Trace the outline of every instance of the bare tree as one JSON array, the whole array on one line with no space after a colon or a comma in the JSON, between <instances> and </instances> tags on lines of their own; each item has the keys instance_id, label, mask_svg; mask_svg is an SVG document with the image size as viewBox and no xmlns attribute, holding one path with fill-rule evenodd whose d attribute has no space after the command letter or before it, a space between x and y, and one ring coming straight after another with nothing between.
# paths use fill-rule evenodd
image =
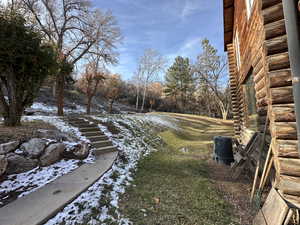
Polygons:
<instances>
[{"instance_id":1,"label":"bare tree","mask_svg":"<svg viewBox=\"0 0 300 225\"><path fill-rule=\"evenodd\" d=\"M152 111L155 104L157 104L162 97L163 91L163 85L159 82L149 83L149 92L148 96L150 107L150 111Z\"/></svg>"},{"instance_id":2,"label":"bare tree","mask_svg":"<svg viewBox=\"0 0 300 225\"><path fill-rule=\"evenodd\" d=\"M203 52L197 57L197 61L195 67L195 71L198 75L199 80L201 85L201 83L210 88L211 92L216 100L223 118L223 119L227 119L228 114L230 106L226 90L227 82L227 75L225 72L227 67L227 63L226 58L221 56L217 55L217 50L211 45L207 39L202 40L202 48Z\"/></svg>"},{"instance_id":3,"label":"bare tree","mask_svg":"<svg viewBox=\"0 0 300 225\"><path fill-rule=\"evenodd\" d=\"M135 108L136 106L136 111L138 111L139 107L139 103L140 93L143 82L142 80L141 67L139 66L133 77L132 82L135 88L136 94L136 103Z\"/></svg>"},{"instance_id":4,"label":"bare tree","mask_svg":"<svg viewBox=\"0 0 300 225\"><path fill-rule=\"evenodd\" d=\"M61 57L62 62L66 62L73 66L87 54L95 54L101 56L106 62L111 63L117 62L116 44L119 42L121 37L120 30L113 15L109 12L102 12L98 9L92 8L89 0L20 0L23 4L23 8L26 14L37 26L43 33L45 38L56 46L57 50ZM70 70L66 71L62 68L61 72L56 77L56 93L57 99L58 115L63 115L65 77L70 74ZM94 49L101 49L101 52Z\"/></svg>"},{"instance_id":5,"label":"bare tree","mask_svg":"<svg viewBox=\"0 0 300 225\"><path fill-rule=\"evenodd\" d=\"M106 73L104 68L98 68L100 67L99 62L99 57L93 57L92 61L88 64L86 66L86 70L82 77L78 80L77 85L80 90L87 95L87 104L86 113L89 115L91 111L91 105L93 97L96 95L98 89L100 84L104 81Z\"/></svg>"},{"instance_id":6,"label":"bare tree","mask_svg":"<svg viewBox=\"0 0 300 225\"><path fill-rule=\"evenodd\" d=\"M152 49L149 49L145 50L144 55L140 58L139 62L138 69L143 85L143 98L141 107L141 111L143 111L144 110L145 100L147 94L147 90L149 83L154 82L158 77L159 73L163 71L165 68L166 64L166 60L156 51Z\"/></svg>"},{"instance_id":7,"label":"bare tree","mask_svg":"<svg viewBox=\"0 0 300 225\"><path fill-rule=\"evenodd\" d=\"M107 100L109 104L109 113L112 113L113 109L113 103L119 98L121 90L122 84L121 76L118 74L113 74L109 75L106 75L104 85L102 89L101 87L101 92L102 94Z\"/></svg>"}]
</instances>

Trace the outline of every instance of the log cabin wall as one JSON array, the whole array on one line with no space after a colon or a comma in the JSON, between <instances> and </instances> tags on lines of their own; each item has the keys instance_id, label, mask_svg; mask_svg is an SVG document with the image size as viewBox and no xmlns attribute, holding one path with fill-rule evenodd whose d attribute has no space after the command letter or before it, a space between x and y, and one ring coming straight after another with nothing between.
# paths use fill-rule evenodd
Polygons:
<instances>
[{"instance_id":1,"label":"log cabin wall","mask_svg":"<svg viewBox=\"0 0 300 225\"><path fill-rule=\"evenodd\" d=\"M254 0L254 3L251 14L248 19L245 0L234 0L234 16L232 44L227 44L227 48L230 70L230 77L235 125L236 134L239 135L239 141L243 144L249 140L251 133L245 126L245 113L246 107L245 97L243 93L243 84L252 67L255 85L257 111L259 124L258 130L262 132L266 119L267 112L269 109L270 129L270 137L272 137L272 149L274 157L274 164L276 171L276 179L274 185L281 193L286 200L293 205L300 207L300 162L297 143L297 134L292 87L292 83L291 72L289 62L288 48L282 4L282 0ZM236 51L237 45L234 41L237 34L239 35L240 62L240 66L238 69Z\"/></svg>"},{"instance_id":2,"label":"log cabin wall","mask_svg":"<svg viewBox=\"0 0 300 225\"><path fill-rule=\"evenodd\" d=\"M236 74L236 61L235 57L234 48L233 44L228 44L227 46L227 50L229 66L229 76L230 88L232 107L233 117L234 121L234 125L235 137L238 138L239 138L240 134L240 123L239 125L240 118L239 99L237 93L237 89L238 85Z\"/></svg>"},{"instance_id":3,"label":"log cabin wall","mask_svg":"<svg viewBox=\"0 0 300 225\"><path fill-rule=\"evenodd\" d=\"M266 77L269 90L270 128L273 139L272 148L274 156L274 161L277 175L275 185L282 194L285 199L293 205L300 207L300 162L297 143L297 134L292 85L292 79L289 59L288 48L284 17L283 11L282 0L262 0L262 14L264 22L265 36L264 50L266 57L267 72Z\"/></svg>"},{"instance_id":4,"label":"log cabin wall","mask_svg":"<svg viewBox=\"0 0 300 225\"><path fill-rule=\"evenodd\" d=\"M264 26L261 9L260 1L254 1L251 13L248 18L246 4L245 0L235 0L234 5L234 13L233 44L226 45L229 58L230 72L230 78L235 80L237 86L231 90L235 92L235 96L232 96L236 135L238 133L240 143L245 145L250 139L252 135L255 131L262 131L263 129L267 112L267 106L268 92L266 84L266 75L267 67L265 63L264 44ZM249 74L250 70L252 70L252 74L255 86L257 107L257 114L258 116L257 120L260 125L257 130L251 130L246 127L246 113L247 103L244 94L243 85ZM240 66L237 65L237 46L236 39L237 35L239 40L240 62Z\"/></svg>"}]
</instances>

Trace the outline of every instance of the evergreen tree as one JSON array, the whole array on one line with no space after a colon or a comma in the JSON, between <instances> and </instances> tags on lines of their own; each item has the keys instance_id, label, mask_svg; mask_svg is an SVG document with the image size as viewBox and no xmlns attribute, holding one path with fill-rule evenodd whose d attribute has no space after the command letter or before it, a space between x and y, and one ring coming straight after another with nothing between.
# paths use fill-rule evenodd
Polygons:
<instances>
[{"instance_id":1,"label":"evergreen tree","mask_svg":"<svg viewBox=\"0 0 300 225\"><path fill-rule=\"evenodd\" d=\"M188 58L184 58L180 56L178 56L173 64L168 70L165 77L166 83L166 87L164 91L167 96L175 97L175 101L177 105L178 103L178 99L180 102L180 107L183 112L186 108L186 104L190 99L195 89L195 86L194 81L195 81L191 67Z\"/></svg>"},{"instance_id":2,"label":"evergreen tree","mask_svg":"<svg viewBox=\"0 0 300 225\"><path fill-rule=\"evenodd\" d=\"M4 124L8 126L15 126L20 124L21 117L26 107L30 106L37 95L42 84L46 77L57 72L58 68L56 53L51 46L42 43L42 37L39 33L35 31L34 27L26 25L26 21L23 17L12 11L8 10L1 10L0 13L0 85L0 101L1 113L4 118Z\"/></svg>"}]
</instances>

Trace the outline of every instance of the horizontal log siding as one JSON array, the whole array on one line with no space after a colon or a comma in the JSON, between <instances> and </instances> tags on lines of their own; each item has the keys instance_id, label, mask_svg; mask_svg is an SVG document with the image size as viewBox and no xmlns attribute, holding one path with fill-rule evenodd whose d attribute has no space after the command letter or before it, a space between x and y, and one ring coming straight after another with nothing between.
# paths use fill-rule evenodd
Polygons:
<instances>
[{"instance_id":1,"label":"horizontal log siding","mask_svg":"<svg viewBox=\"0 0 300 225\"><path fill-rule=\"evenodd\" d=\"M242 86L251 67L253 68L257 104L258 120L261 126L260 131L262 131L266 120L267 111L269 110L270 126L269 131L273 140L272 145L272 149L274 156L274 165L276 172L276 180L275 185L284 195L288 201L295 203L295 198L300 199L300 158L298 152L296 123L292 87L292 78L289 61L288 48L282 5L282 0L263 0L255 1L250 18L247 17L245 1L235 0L234 25L234 38L237 31L239 35L240 49L241 67L235 70L236 89L231 91L235 94L234 98L237 103L234 110L236 120L235 125L240 128L239 141L244 144L248 141L251 135L245 127L244 118L246 106L243 97L243 93ZM235 52L235 46L230 46L231 55ZM234 67L233 62L231 61L229 66Z\"/></svg>"}]
</instances>

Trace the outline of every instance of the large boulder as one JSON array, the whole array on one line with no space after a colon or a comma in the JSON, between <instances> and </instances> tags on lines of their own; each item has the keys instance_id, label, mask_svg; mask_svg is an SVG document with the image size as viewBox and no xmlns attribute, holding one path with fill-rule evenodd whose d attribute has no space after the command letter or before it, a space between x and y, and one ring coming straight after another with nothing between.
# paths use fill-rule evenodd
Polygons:
<instances>
[{"instance_id":1,"label":"large boulder","mask_svg":"<svg viewBox=\"0 0 300 225\"><path fill-rule=\"evenodd\" d=\"M82 160L88 157L89 153L89 144L87 143L81 143L65 149L65 151L63 153L63 157L69 159L78 159Z\"/></svg>"},{"instance_id":2,"label":"large boulder","mask_svg":"<svg viewBox=\"0 0 300 225\"><path fill-rule=\"evenodd\" d=\"M13 151L19 146L20 142L18 141L10 141L12 142L5 143L0 145L0 155L6 154Z\"/></svg>"},{"instance_id":3,"label":"large boulder","mask_svg":"<svg viewBox=\"0 0 300 225\"><path fill-rule=\"evenodd\" d=\"M53 130L39 129L37 132L37 133L40 138L53 139L57 140L58 141L68 141L72 142L76 141L75 139L57 130Z\"/></svg>"},{"instance_id":4,"label":"large boulder","mask_svg":"<svg viewBox=\"0 0 300 225\"><path fill-rule=\"evenodd\" d=\"M34 159L36 159L40 157L44 151L47 144L47 141L43 139L36 138L32 138L27 142L22 144L20 148L23 152L31 158Z\"/></svg>"},{"instance_id":5,"label":"large boulder","mask_svg":"<svg viewBox=\"0 0 300 225\"><path fill-rule=\"evenodd\" d=\"M0 176L4 174L6 171L8 163L7 159L4 155L0 155Z\"/></svg>"},{"instance_id":6,"label":"large boulder","mask_svg":"<svg viewBox=\"0 0 300 225\"><path fill-rule=\"evenodd\" d=\"M8 163L6 173L8 174L12 174L25 172L30 170L38 166L38 161L39 160L26 158L17 154L13 153L9 153L7 156L7 159Z\"/></svg>"},{"instance_id":7,"label":"large boulder","mask_svg":"<svg viewBox=\"0 0 300 225\"><path fill-rule=\"evenodd\" d=\"M50 144L45 150L41 157L40 158L40 165L43 166L48 166L62 159L62 155L65 149L65 144L61 143L53 143L55 144Z\"/></svg>"}]
</instances>

